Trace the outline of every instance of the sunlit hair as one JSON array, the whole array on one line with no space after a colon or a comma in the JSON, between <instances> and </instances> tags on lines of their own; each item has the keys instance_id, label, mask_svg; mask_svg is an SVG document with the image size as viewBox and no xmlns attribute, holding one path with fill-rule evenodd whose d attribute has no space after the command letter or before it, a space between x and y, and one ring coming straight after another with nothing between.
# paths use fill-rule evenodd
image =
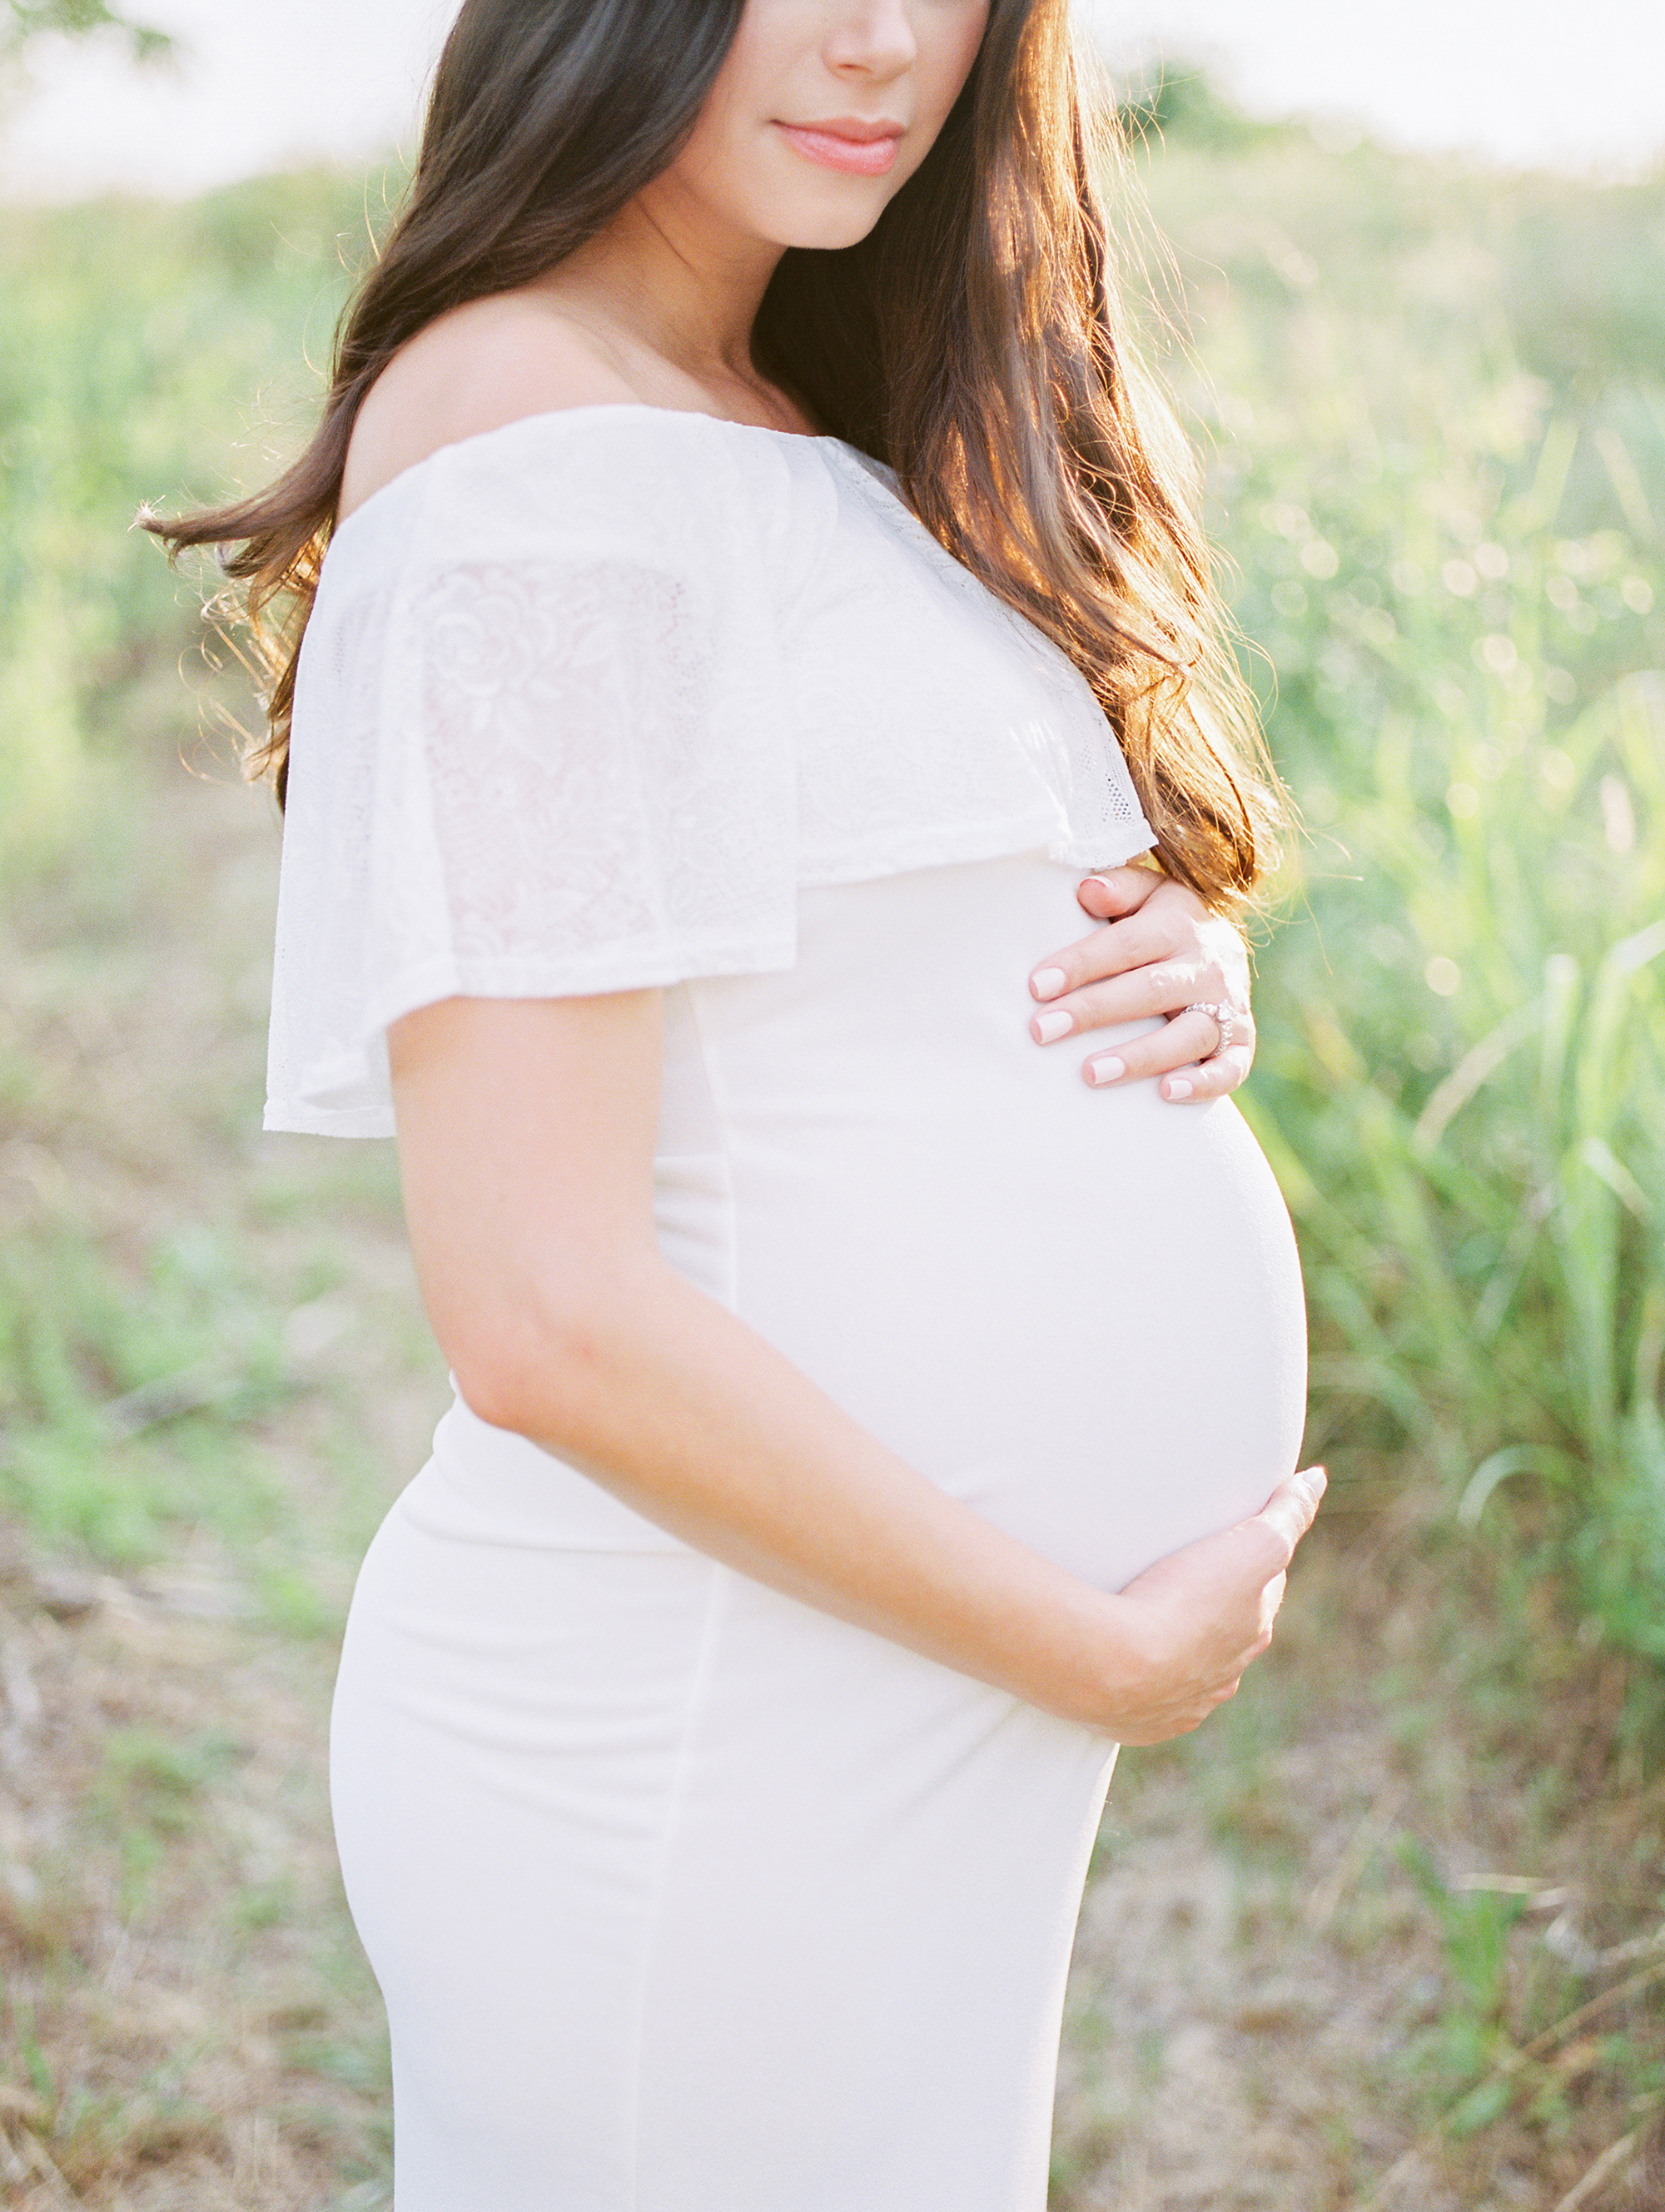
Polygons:
<instances>
[{"instance_id":1,"label":"sunlit hair","mask_svg":"<svg viewBox=\"0 0 1665 2212\"><path fill-rule=\"evenodd\" d=\"M1218 908L1243 898L1264 875L1282 816L1250 697L1239 673L1197 514L1199 471L1168 407L1140 376L1117 289L1097 179L1113 150L1107 103L1089 102L1063 0L995 0L971 76L929 155L863 240L843 251L787 250L768 289L753 333L757 367L808 405L824 429L894 466L910 503L949 551L1059 642L1089 682L1121 740L1167 871ZM364 395L401 345L447 309L537 279L599 232L678 154L733 39L742 0L465 0L437 65L413 184L383 248L344 313L321 428L293 466L258 496L183 519L145 520L172 550L210 544L238 586L268 682L268 735L249 763L284 793L296 659L338 505L348 442Z\"/></svg>"}]
</instances>

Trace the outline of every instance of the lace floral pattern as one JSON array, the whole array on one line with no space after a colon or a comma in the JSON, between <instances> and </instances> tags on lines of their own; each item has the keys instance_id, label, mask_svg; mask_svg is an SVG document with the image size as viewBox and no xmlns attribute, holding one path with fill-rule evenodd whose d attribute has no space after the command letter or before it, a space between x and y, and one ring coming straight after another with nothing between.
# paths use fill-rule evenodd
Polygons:
<instances>
[{"instance_id":1,"label":"lace floral pattern","mask_svg":"<svg viewBox=\"0 0 1665 2212\"><path fill-rule=\"evenodd\" d=\"M681 578L613 559L578 566L544 562L449 568L431 580L411 604L424 654L419 716L428 807L443 878L448 939L462 970L482 973L501 960L526 959L542 973L556 965L589 981L754 947L760 914L768 913L789 957L789 934L778 929L792 893L791 849L780 830L790 799L769 731L717 663L699 593ZM395 917L395 936L404 940L424 925L420 909ZM725 744L707 741L714 726L726 731Z\"/></svg>"},{"instance_id":2,"label":"lace floral pattern","mask_svg":"<svg viewBox=\"0 0 1665 2212\"><path fill-rule=\"evenodd\" d=\"M1090 691L1062 654L951 561L868 465L839 445L636 407L541 416L441 451L386 488L345 524L329 552L299 672L275 964L266 1126L350 1135L392 1133L384 1030L403 1012L454 994L513 997L594 993L793 965L799 889L1040 848L1072 864L1108 865L1151 844L1124 764Z\"/></svg>"}]
</instances>

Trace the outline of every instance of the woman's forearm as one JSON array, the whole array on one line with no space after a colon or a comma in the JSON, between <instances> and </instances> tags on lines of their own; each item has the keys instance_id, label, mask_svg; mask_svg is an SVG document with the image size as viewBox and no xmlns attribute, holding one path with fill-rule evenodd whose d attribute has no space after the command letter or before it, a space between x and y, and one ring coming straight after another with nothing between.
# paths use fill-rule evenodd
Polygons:
<instances>
[{"instance_id":1,"label":"woman's forearm","mask_svg":"<svg viewBox=\"0 0 1665 2212\"><path fill-rule=\"evenodd\" d=\"M569 1000L438 1002L401 1018L389 1031L406 1206L420 1284L441 1345L473 1410L579 1466L645 1516L744 1573L1053 1711L1132 1741L1154 1741L1198 1724L1269 1636L1276 1582L1316 1498L1289 1499L1226 1539L1205 1539L1115 1595L1095 1589L951 1498L862 1428L737 1316L677 1274L659 1252L650 1200L659 1091L659 996L633 993Z\"/></svg>"},{"instance_id":2,"label":"woman's forearm","mask_svg":"<svg viewBox=\"0 0 1665 2212\"><path fill-rule=\"evenodd\" d=\"M1148 1666L1139 1611L1054 1565L947 1495L863 1429L748 1326L680 1277L658 1255L642 1255L586 1274L580 1289L549 1288L521 1306L518 1328L491 1330L476 1371L458 1370L465 1397L483 1418L521 1433L592 1475L626 1503L705 1553L765 1583L1054 1711L1116 1734L1119 1715L1139 1705Z\"/></svg>"}]
</instances>

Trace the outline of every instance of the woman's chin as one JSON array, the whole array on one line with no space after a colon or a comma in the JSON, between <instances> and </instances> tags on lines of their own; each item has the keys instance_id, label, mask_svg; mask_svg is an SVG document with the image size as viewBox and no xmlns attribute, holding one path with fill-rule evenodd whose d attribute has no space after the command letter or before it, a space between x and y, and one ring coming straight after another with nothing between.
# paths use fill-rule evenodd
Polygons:
<instances>
[{"instance_id":1,"label":"woman's chin","mask_svg":"<svg viewBox=\"0 0 1665 2212\"><path fill-rule=\"evenodd\" d=\"M844 188L823 192L781 192L751 210L759 234L781 248L817 251L839 251L857 244L871 232L892 194L848 189L853 180L838 180Z\"/></svg>"}]
</instances>

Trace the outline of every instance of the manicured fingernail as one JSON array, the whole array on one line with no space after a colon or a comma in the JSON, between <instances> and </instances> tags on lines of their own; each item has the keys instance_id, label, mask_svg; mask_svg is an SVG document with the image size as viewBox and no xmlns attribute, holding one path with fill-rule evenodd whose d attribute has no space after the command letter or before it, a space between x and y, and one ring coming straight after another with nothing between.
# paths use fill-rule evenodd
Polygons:
<instances>
[{"instance_id":1,"label":"manicured fingernail","mask_svg":"<svg viewBox=\"0 0 1665 2212\"><path fill-rule=\"evenodd\" d=\"M1036 1018L1031 1026L1039 1042L1047 1044L1068 1034L1074 1025L1074 1017L1067 1011L1060 1009L1047 1012Z\"/></svg>"},{"instance_id":2,"label":"manicured fingernail","mask_svg":"<svg viewBox=\"0 0 1665 2212\"><path fill-rule=\"evenodd\" d=\"M1122 1078L1126 1073L1125 1061L1119 1057L1108 1055L1087 1062L1088 1079L1093 1085L1102 1085L1114 1082Z\"/></svg>"},{"instance_id":3,"label":"manicured fingernail","mask_svg":"<svg viewBox=\"0 0 1665 2212\"><path fill-rule=\"evenodd\" d=\"M1036 972L1031 978L1031 989L1036 998L1044 1000L1055 997L1066 988L1068 980L1065 971L1056 967L1048 967Z\"/></svg>"},{"instance_id":4,"label":"manicured fingernail","mask_svg":"<svg viewBox=\"0 0 1665 2212\"><path fill-rule=\"evenodd\" d=\"M1188 1099L1193 1095L1194 1085L1190 1080L1182 1078L1174 1078L1165 1086L1165 1095L1170 1100L1177 1102Z\"/></svg>"}]
</instances>

